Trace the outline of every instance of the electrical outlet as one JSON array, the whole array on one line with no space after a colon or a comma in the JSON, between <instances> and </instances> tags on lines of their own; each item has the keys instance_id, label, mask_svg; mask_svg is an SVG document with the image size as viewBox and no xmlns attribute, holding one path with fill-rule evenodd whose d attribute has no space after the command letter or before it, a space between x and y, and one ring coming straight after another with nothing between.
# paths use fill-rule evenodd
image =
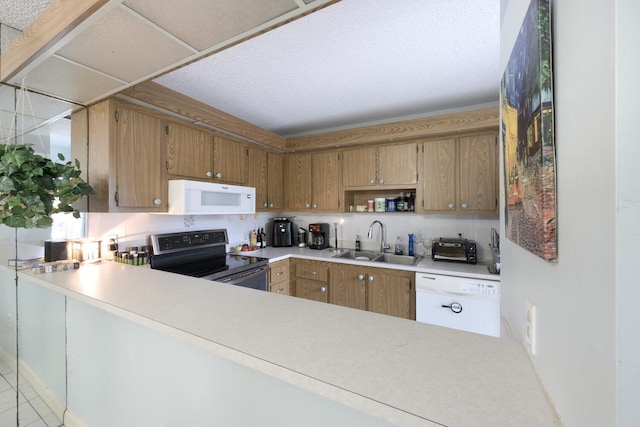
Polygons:
<instances>
[{"instance_id":1,"label":"electrical outlet","mask_svg":"<svg viewBox=\"0 0 640 427\"><path fill-rule=\"evenodd\" d=\"M536 355L536 307L530 303L527 299L526 304L526 311L525 334L525 339L527 351L532 355Z\"/></svg>"}]
</instances>

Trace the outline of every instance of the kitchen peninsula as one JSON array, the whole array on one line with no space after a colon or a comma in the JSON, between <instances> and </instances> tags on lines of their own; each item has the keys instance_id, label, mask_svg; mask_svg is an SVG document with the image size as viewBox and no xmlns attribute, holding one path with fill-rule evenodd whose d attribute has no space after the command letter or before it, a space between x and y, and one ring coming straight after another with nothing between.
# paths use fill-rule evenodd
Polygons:
<instances>
[{"instance_id":1,"label":"kitchen peninsula","mask_svg":"<svg viewBox=\"0 0 640 427\"><path fill-rule=\"evenodd\" d=\"M348 308L235 287L135 266L104 262L75 270L35 275L20 273L21 280L35 291L64 296L66 336L68 411L87 425L154 425L176 423L231 425L234 421L244 425L386 425L560 425L521 345L514 340L491 338ZM12 269L1 267L3 285L12 281Z\"/></svg>"}]
</instances>

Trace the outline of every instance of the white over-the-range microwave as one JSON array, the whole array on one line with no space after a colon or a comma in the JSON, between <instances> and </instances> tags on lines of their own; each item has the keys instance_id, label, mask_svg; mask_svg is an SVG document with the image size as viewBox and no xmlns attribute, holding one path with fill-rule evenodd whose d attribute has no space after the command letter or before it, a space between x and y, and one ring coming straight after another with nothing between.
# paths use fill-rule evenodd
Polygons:
<instances>
[{"instance_id":1,"label":"white over-the-range microwave","mask_svg":"<svg viewBox=\"0 0 640 427\"><path fill-rule=\"evenodd\" d=\"M168 213L180 215L225 214L255 214L255 188L249 187L190 180L170 180L168 188Z\"/></svg>"}]
</instances>

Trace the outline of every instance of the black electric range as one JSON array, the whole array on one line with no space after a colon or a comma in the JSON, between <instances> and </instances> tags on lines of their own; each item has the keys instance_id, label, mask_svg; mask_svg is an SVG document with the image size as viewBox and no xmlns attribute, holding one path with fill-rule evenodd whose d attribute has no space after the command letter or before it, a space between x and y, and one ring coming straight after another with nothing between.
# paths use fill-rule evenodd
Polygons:
<instances>
[{"instance_id":1,"label":"black electric range","mask_svg":"<svg viewBox=\"0 0 640 427\"><path fill-rule=\"evenodd\" d=\"M225 253L228 240L226 229L216 229L151 235L150 238L154 253L150 262L151 268L169 272L179 274L246 287L263 290L268 290L267 280L268 266L268 258Z\"/></svg>"}]
</instances>

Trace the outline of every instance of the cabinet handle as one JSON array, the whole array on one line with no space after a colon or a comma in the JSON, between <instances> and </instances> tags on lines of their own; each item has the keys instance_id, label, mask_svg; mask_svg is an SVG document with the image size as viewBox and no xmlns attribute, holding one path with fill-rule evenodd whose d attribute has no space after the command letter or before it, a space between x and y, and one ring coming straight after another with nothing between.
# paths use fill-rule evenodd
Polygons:
<instances>
[{"instance_id":1,"label":"cabinet handle","mask_svg":"<svg viewBox=\"0 0 640 427\"><path fill-rule=\"evenodd\" d=\"M153 200L153 204L157 206L161 205L161 203L162 203L160 199L157 198Z\"/></svg>"},{"instance_id":2,"label":"cabinet handle","mask_svg":"<svg viewBox=\"0 0 640 427\"><path fill-rule=\"evenodd\" d=\"M207 171L205 174L206 177L212 177L212 173L211 171Z\"/></svg>"},{"instance_id":3,"label":"cabinet handle","mask_svg":"<svg viewBox=\"0 0 640 427\"><path fill-rule=\"evenodd\" d=\"M468 208L468 204L466 203L462 203L462 207L463 209L467 209Z\"/></svg>"},{"instance_id":4,"label":"cabinet handle","mask_svg":"<svg viewBox=\"0 0 640 427\"><path fill-rule=\"evenodd\" d=\"M357 276L358 280L364 280L364 276L365 275L361 274Z\"/></svg>"},{"instance_id":5,"label":"cabinet handle","mask_svg":"<svg viewBox=\"0 0 640 427\"><path fill-rule=\"evenodd\" d=\"M374 278L373 276L369 276L368 278L369 282L371 282L375 279Z\"/></svg>"},{"instance_id":6,"label":"cabinet handle","mask_svg":"<svg viewBox=\"0 0 640 427\"><path fill-rule=\"evenodd\" d=\"M313 271L309 271L307 272L306 273L306 274L311 275L317 275L317 272Z\"/></svg>"},{"instance_id":7,"label":"cabinet handle","mask_svg":"<svg viewBox=\"0 0 640 427\"><path fill-rule=\"evenodd\" d=\"M375 179L371 179L370 182L371 185L375 185L376 182Z\"/></svg>"},{"instance_id":8,"label":"cabinet handle","mask_svg":"<svg viewBox=\"0 0 640 427\"><path fill-rule=\"evenodd\" d=\"M448 209L452 209L454 208L454 204L453 203L449 203L448 205Z\"/></svg>"},{"instance_id":9,"label":"cabinet handle","mask_svg":"<svg viewBox=\"0 0 640 427\"><path fill-rule=\"evenodd\" d=\"M325 293L327 289L325 286L322 286L320 289L322 293Z\"/></svg>"},{"instance_id":10,"label":"cabinet handle","mask_svg":"<svg viewBox=\"0 0 640 427\"><path fill-rule=\"evenodd\" d=\"M216 178L221 179L222 177L222 173L218 172L217 174L216 172Z\"/></svg>"},{"instance_id":11,"label":"cabinet handle","mask_svg":"<svg viewBox=\"0 0 640 427\"><path fill-rule=\"evenodd\" d=\"M282 292L284 289L285 288L279 288L275 291L278 293Z\"/></svg>"},{"instance_id":12,"label":"cabinet handle","mask_svg":"<svg viewBox=\"0 0 640 427\"><path fill-rule=\"evenodd\" d=\"M317 209L318 207L318 205L314 203L313 206L314 209Z\"/></svg>"},{"instance_id":13,"label":"cabinet handle","mask_svg":"<svg viewBox=\"0 0 640 427\"><path fill-rule=\"evenodd\" d=\"M379 179L379 184L384 184L384 179Z\"/></svg>"},{"instance_id":14,"label":"cabinet handle","mask_svg":"<svg viewBox=\"0 0 640 427\"><path fill-rule=\"evenodd\" d=\"M284 274L284 273L282 270L281 272L277 272L276 275L279 276Z\"/></svg>"},{"instance_id":15,"label":"cabinet handle","mask_svg":"<svg viewBox=\"0 0 640 427\"><path fill-rule=\"evenodd\" d=\"M305 206L306 208L310 208L312 206L308 203L306 203Z\"/></svg>"},{"instance_id":16,"label":"cabinet handle","mask_svg":"<svg viewBox=\"0 0 640 427\"><path fill-rule=\"evenodd\" d=\"M269 203L269 207L272 208L274 207L274 204L273 203Z\"/></svg>"},{"instance_id":17,"label":"cabinet handle","mask_svg":"<svg viewBox=\"0 0 640 427\"><path fill-rule=\"evenodd\" d=\"M263 203L263 207L266 208L268 207L268 205L265 201L265 203Z\"/></svg>"}]
</instances>

